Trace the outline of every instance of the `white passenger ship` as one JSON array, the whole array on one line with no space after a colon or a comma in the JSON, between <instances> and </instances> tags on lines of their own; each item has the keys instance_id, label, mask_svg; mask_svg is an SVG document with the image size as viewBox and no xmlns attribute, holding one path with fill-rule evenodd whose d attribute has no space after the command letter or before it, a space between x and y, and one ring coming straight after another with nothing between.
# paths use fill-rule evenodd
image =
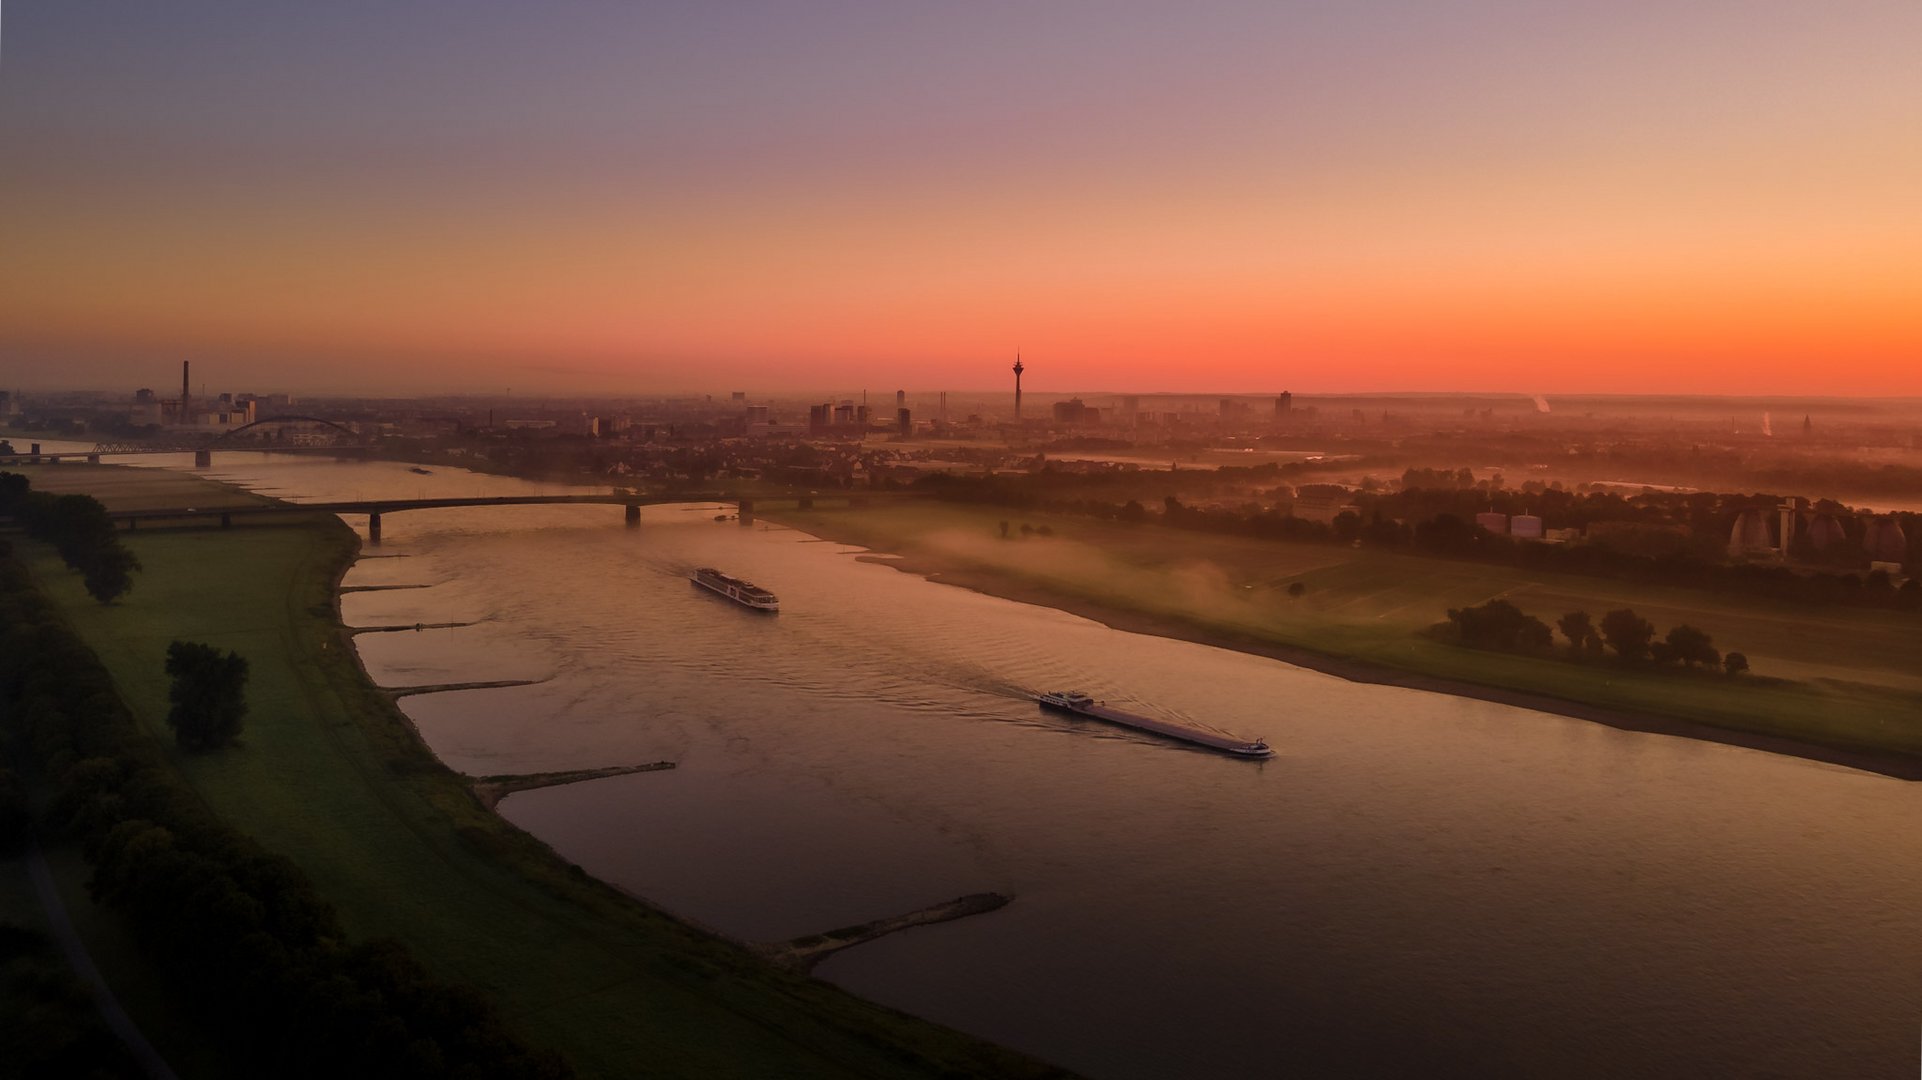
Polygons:
<instances>
[{"instance_id":1,"label":"white passenger ship","mask_svg":"<svg viewBox=\"0 0 1922 1080\"><path fill-rule=\"evenodd\" d=\"M699 568L690 576L693 582L744 606L757 610L771 612L778 612L778 599L773 593L746 581L733 577L713 568Z\"/></svg>"}]
</instances>

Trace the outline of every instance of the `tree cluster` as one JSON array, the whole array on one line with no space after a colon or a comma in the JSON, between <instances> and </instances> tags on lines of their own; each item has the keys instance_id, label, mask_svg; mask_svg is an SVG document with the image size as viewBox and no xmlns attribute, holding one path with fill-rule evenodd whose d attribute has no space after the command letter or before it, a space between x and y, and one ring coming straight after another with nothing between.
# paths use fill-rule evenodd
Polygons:
<instances>
[{"instance_id":1,"label":"tree cluster","mask_svg":"<svg viewBox=\"0 0 1922 1080\"><path fill-rule=\"evenodd\" d=\"M1594 659L1611 649L1619 661L1628 664L1679 664L1685 667L1722 668L1731 675L1750 669L1745 654L1735 651L1723 656L1714 646L1709 634L1687 624L1679 624L1659 638L1656 626L1630 609L1619 609L1606 613L1597 623L1587 611L1568 612L1555 623L1566 642L1566 655L1573 660ZM1547 654L1553 645L1553 634L1548 626L1504 599L1496 599L1476 607L1447 610L1448 621L1461 643L1479 648Z\"/></svg>"},{"instance_id":2,"label":"tree cluster","mask_svg":"<svg viewBox=\"0 0 1922 1080\"><path fill-rule=\"evenodd\" d=\"M137 558L125 547L103 504L93 497L79 494L57 495L32 490L27 478L19 474L0 472L0 514L19 518L31 537L53 544L68 567L83 574L85 586L90 595L104 604L113 602L132 587L132 573L142 568Z\"/></svg>"},{"instance_id":3,"label":"tree cluster","mask_svg":"<svg viewBox=\"0 0 1922 1080\"><path fill-rule=\"evenodd\" d=\"M224 654L209 645L176 640L169 645L164 668L172 680L169 692L170 709L167 720L182 748L190 750L209 750L231 743L239 736L247 709L244 691L249 671L247 660L232 652Z\"/></svg>"},{"instance_id":4,"label":"tree cluster","mask_svg":"<svg viewBox=\"0 0 1922 1080\"><path fill-rule=\"evenodd\" d=\"M47 935L15 924L0 923L0 1058L7 1076L30 1080L136 1078L146 1075L102 1020L87 987L76 978Z\"/></svg>"},{"instance_id":5,"label":"tree cluster","mask_svg":"<svg viewBox=\"0 0 1922 1080\"><path fill-rule=\"evenodd\" d=\"M488 1002L473 992L436 982L397 943L350 943L334 912L299 869L215 819L136 729L99 662L33 589L23 566L0 558L0 743L19 761L29 762L54 794L39 827L63 831L78 841L93 868L95 897L126 916L139 942L174 982L174 997L232 1038L234 1058L249 1075L294 1077L391 1076L486 1078L563 1077L570 1073L562 1059L520 1045Z\"/></svg>"}]
</instances>

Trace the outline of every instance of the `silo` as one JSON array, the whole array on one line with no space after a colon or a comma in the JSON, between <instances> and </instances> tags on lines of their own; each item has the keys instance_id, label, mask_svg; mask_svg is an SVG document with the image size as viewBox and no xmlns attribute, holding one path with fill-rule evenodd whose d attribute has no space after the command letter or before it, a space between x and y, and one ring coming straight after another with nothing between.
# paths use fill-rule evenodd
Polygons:
<instances>
[{"instance_id":1,"label":"silo","mask_svg":"<svg viewBox=\"0 0 1922 1080\"><path fill-rule=\"evenodd\" d=\"M1728 550L1730 555L1738 557L1755 553L1772 551L1774 546L1765 512L1757 509L1749 509L1742 512L1736 520L1731 530Z\"/></svg>"},{"instance_id":2,"label":"silo","mask_svg":"<svg viewBox=\"0 0 1922 1080\"><path fill-rule=\"evenodd\" d=\"M1813 550L1821 551L1833 545L1843 542L1846 538L1845 532L1841 524L1833 515L1822 514L1815 517L1808 529L1807 538Z\"/></svg>"},{"instance_id":3,"label":"silo","mask_svg":"<svg viewBox=\"0 0 1922 1080\"><path fill-rule=\"evenodd\" d=\"M1869 559L1876 562L1904 563L1908 556L1908 544L1907 537L1897 521L1891 516L1878 516L1870 519L1866 526L1863 546Z\"/></svg>"}]
</instances>

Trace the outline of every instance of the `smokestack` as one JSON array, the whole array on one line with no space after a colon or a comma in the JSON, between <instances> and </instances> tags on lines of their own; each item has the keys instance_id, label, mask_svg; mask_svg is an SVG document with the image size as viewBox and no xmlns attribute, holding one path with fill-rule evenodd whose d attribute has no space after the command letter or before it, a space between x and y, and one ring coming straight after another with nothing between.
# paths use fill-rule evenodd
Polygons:
<instances>
[{"instance_id":1,"label":"smokestack","mask_svg":"<svg viewBox=\"0 0 1922 1080\"><path fill-rule=\"evenodd\" d=\"M190 423L190 392L189 388L190 366L190 361L183 360L182 369L182 391L180 401L180 423L185 424Z\"/></svg>"}]
</instances>

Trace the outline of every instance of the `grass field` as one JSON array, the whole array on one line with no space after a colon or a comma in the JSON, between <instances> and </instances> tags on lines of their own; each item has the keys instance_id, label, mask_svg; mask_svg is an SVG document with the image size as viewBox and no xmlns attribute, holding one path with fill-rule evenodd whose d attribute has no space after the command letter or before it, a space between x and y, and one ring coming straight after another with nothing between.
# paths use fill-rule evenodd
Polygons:
<instances>
[{"instance_id":1,"label":"grass field","mask_svg":"<svg viewBox=\"0 0 1922 1080\"><path fill-rule=\"evenodd\" d=\"M333 518L318 517L299 523L217 530L140 531L125 538L145 566L130 594L112 608L93 603L50 550L26 547L34 577L111 671L123 697L181 774L223 819L301 865L357 937L390 936L407 943L435 974L484 989L529 1042L562 1050L583 1076L796 1076L1035 1075L1046 1069L966 1037L862 1001L819 981L788 975L592 881L474 801L462 780L435 763L390 702L362 678L340 634L329 587L355 546L353 533ZM242 746L203 757L175 753L166 728L165 647L180 637L239 651L250 662L249 716ZM189 496L209 506L219 487L178 474L100 466L109 505L130 507ZM45 489L91 487L88 469L63 466L34 478Z\"/></svg>"},{"instance_id":2,"label":"grass field","mask_svg":"<svg viewBox=\"0 0 1922 1080\"><path fill-rule=\"evenodd\" d=\"M1605 709L1690 721L1836 746L1922 756L1922 619L1903 613L1837 608L1804 609L1785 602L1437 559L1370 549L1262 541L957 504L911 503L852 509L795 510L779 504L762 505L759 513L814 533L922 560L917 569L943 569L1042 591L1039 602L1057 598L1178 621L1207 636L1290 647L1438 678L1543 695ZM1611 663L1582 664L1465 649L1422 634L1450 609L1502 597L1550 624L1569 610L1587 610L1593 617L1627 606L1655 622L1661 632L1682 621L1708 632L1720 649L1742 651L1751 659L1755 677L1730 678L1680 670L1629 670ZM1023 524L1050 529L1052 536L1022 534ZM1287 593L1297 581L1306 591L1297 599ZM1010 524L1010 539L1000 539L1001 521Z\"/></svg>"}]
</instances>

